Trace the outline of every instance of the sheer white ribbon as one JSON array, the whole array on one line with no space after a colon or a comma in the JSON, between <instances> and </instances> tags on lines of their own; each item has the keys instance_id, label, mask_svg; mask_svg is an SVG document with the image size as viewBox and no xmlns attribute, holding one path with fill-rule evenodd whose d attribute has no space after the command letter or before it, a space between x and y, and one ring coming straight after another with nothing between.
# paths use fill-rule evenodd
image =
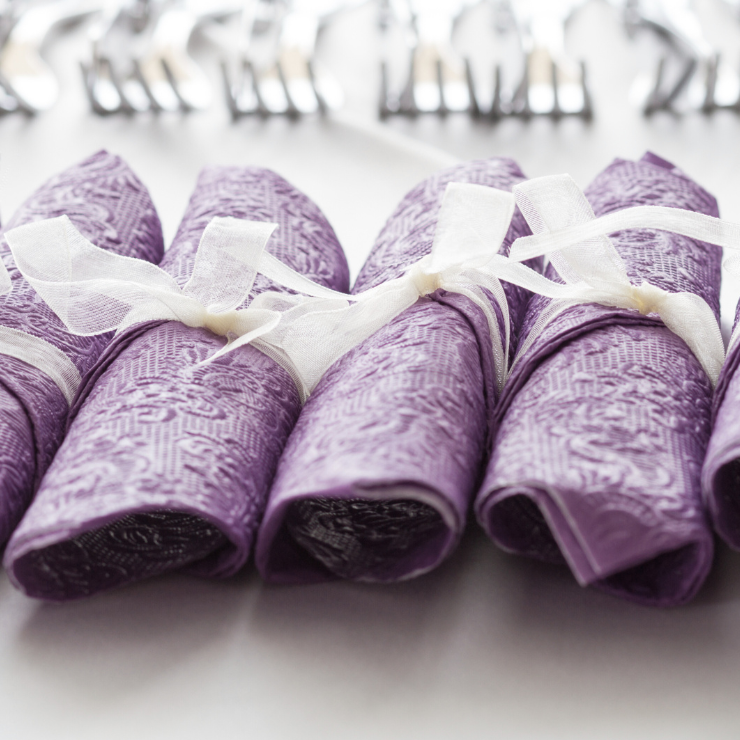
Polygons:
<instances>
[{"instance_id":1,"label":"sheer white ribbon","mask_svg":"<svg viewBox=\"0 0 740 740\"><path fill-rule=\"evenodd\" d=\"M287 308L279 325L268 334L252 342L261 350L273 357L291 372L303 397L311 392L329 367L340 357L415 303L420 298L441 289L466 296L483 312L488 324L492 346L497 386L501 390L506 379L510 337L508 303L499 278L508 272L531 272L527 267L510 262L498 253L508 230L515 206L512 194L496 189L472 184L450 183L445 192L430 253L409 267L402 276L355 295L343 295L341 300L313 301L272 293L260 294L252 304L279 310ZM483 288L490 293L499 306L503 317L504 337L502 341L497 317ZM273 273L270 277L283 281Z\"/></svg>"},{"instance_id":2,"label":"sheer white ribbon","mask_svg":"<svg viewBox=\"0 0 740 740\"><path fill-rule=\"evenodd\" d=\"M69 405L72 401L81 381L81 377L74 363L60 350L55 346L41 338L10 327L0 325L0 353L20 360L45 372L48 377L59 387ZM0 296L10 293L12 289L12 283L9 272L0 259Z\"/></svg>"},{"instance_id":3,"label":"sheer white ribbon","mask_svg":"<svg viewBox=\"0 0 740 740\"><path fill-rule=\"evenodd\" d=\"M508 377L509 313L501 279L553 299L519 349L518 359L556 315L572 305L591 302L655 314L690 346L714 384L725 356L715 316L703 299L691 293L671 293L648 283L630 284L623 261L606 235L627 228L657 228L735 249L740 246L740 226L688 211L648 206L626 209L597 219L576 183L566 175L527 181L515 187L514 194L478 185L450 183L445 194L430 254L410 266L402 276L352 296L317 285L264 251L276 225L216 217L205 230L198 248L192 276L182 289L169 274L145 261L118 256L95 247L80 234L66 217L33 223L7 232L6 238L20 271L74 334L89 335L122 329L147 320L173 320L210 330L229 340L208 362L249 342L276 360L293 376L303 400L337 359L416 302L440 288L466 296L481 309L488 322L499 391ZM22 357L54 378L65 378L66 396L73 395L80 378L69 380L69 359L53 347L56 355ZM535 235L516 240L509 259L498 253L513 215L515 197ZM258 272L300 295L266 292L256 297L246 309L237 309L247 298ZM554 283L519 262L547 254L566 284ZM484 289L491 293L501 309L506 334L502 341L498 320ZM17 341L44 342L18 332ZM3 347L5 338L0 334L0 352L14 354ZM740 270L740 256L727 261Z\"/></svg>"},{"instance_id":4,"label":"sheer white ribbon","mask_svg":"<svg viewBox=\"0 0 740 740\"><path fill-rule=\"evenodd\" d=\"M509 347L509 309L497 272L531 272L525 266L512 263L497 253L506 235L515 205L512 194L482 186L452 183L448 187L440 213L431 253L412 265L404 275L356 295L347 295L316 284L269 255L264 248L276 225L217 217L206 228L199 244L192 276L182 289L167 272L146 262L111 254L87 241L66 217L32 223L5 234L19 270L73 333L85 336L124 328L146 320L175 320L194 327L204 327L230 340L210 360L250 342L284 366L294 379L303 398L311 392L330 364L416 302L440 288L466 296L483 311L490 329L498 387L503 388ZM246 309L235 310L246 300L257 272L302 295L266 292L256 297ZM502 342L498 321L484 288L491 293L501 308L506 335Z\"/></svg>"},{"instance_id":5,"label":"sheer white ribbon","mask_svg":"<svg viewBox=\"0 0 740 740\"><path fill-rule=\"evenodd\" d=\"M624 263L607 235L624 229L647 228L667 231L736 250L740 247L740 225L682 209L653 206L641 206L625 209L596 219L590 205L574 181L566 174L527 181L514 187L515 198L534 235L517 239L511 248L510 259L522 261L546 254L566 284L547 290L534 290L555 299L542 315L520 347L518 357L522 356L553 318L571 305L594 302L602 305L636 310L644 315L657 314L668 328L684 340L697 357L713 384L717 381L725 356L719 325L709 305L697 295L686 292L672 293L645 281L635 286L629 280ZM740 256L734 255L725 264L740 268Z\"/></svg>"},{"instance_id":6,"label":"sheer white ribbon","mask_svg":"<svg viewBox=\"0 0 740 740\"><path fill-rule=\"evenodd\" d=\"M205 327L217 334L251 338L267 332L279 322L280 314L270 311L234 311L247 296L256 275L255 265L276 225L264 223L254 224L247 228L237 219L220 219L207 227L197 255L192 276L182 290L168 273L145 261L113 254L93 245L78 232L67 216L22 225L6 233L5 237L20 272L74 334L88 336L125 328L141 321L162 319L177 320L194 327ZM10 346L7 337L0 335L0 352L18 357L43 371L55 381L70 403L81 380L74 365L64 353L43 340L17 331Z\"/></svg>"}]
</instances>

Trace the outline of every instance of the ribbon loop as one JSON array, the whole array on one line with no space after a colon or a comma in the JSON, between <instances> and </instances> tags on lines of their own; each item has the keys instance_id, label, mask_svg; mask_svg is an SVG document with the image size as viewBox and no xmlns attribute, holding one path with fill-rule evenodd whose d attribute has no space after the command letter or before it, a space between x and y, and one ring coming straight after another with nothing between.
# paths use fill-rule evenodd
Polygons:
<instances>
[{"instance_id":1,"label":"ribbon loop","mask_svg":"<svg viewBox=\"0 0 740 740\"><path fill-rule=\"evenodd\" d=\"M209 313L216 315L235 309L246 300L252 288L265 245L277 227L277 224L265 222L250 222L230 217L213 219L206 227L202 235L196 255L192 274L182 291L184 295L190 296L208 308Z\"/></svg>"},{"instance_id":2,"label":"ribbon loop","mask_svg":"<svg viewBox=\"0 0 740 740\"><path fill-rule=\"evenodd\" d=\"M431 253L429 271L440 273L451 267L484 264L498 251L506 236L515 208L515 203L511 193L482 185L452 182L447 185L438 217Z\"/></svg>"},{"instance_id":3,"label":"ribbon loop","mask_svg":"<svg viewBox=\"0 0 740 740\"><path fill-rule=\"evenodd\" d=\"M240 221L232 218L215 218L205 229L198 247L192 276L182 289L166 271L145 261L117 255L97 247L84 238L66 216L35 222L9 231L5 236L19 270L73 334L94 335L113 330L120 331L139 322L157 320L176 320L192 327L204 327L221 336L239 336L254 330L254 314L235 309L247 298L252 287L265 246L277 225L269 223ZM274 312L260 314L262 321L270 324L274 318Z\"/></svg>"},{"instance_id":4,"label":"ribbon loop","mask_svg":"<svg viewBox=\"0 0 740 740\"><path fill-rule=\"evenodd\" d=\"M533 179L515 186L514 193L518 205L534 234L542 234L571 229L594 220L595 215L588 200L570 175L558 175ZM549 259L565 283L585 282L596 288L610 287L616 283L629 284L624 263L611 242L605 235L597 235L578 242L573 242L562 248L548 250ZM518 252L514 252L511 259L520 259Z\"/></svg>"}]
</instances>

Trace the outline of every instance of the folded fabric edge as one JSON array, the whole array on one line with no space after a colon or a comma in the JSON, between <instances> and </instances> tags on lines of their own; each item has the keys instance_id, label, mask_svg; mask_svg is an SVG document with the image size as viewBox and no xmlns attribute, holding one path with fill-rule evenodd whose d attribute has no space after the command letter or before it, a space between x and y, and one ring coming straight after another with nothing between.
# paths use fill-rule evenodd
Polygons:
<instances>
[{"instance_id":1,"label":"folded fabric edge","mask_svg":"<svg viewBox=\"0 0 740 740\"><path fill-rule=\"evenodd\" d=\"M740 475L740 442L729 444L717 451L713 450L710 443L710 448L704 463L701 476L702 498L709 512L714 529L726 544L734 550L740 551L740 501L737 496L738 482ZM735 491L735 495L731 495L731 489Z\"/></svg>"},{"instance_id":2,"label":"folded fabric edge","mask_svg":"<svg viewBox=\"0 0 740 740\"><path fill-rule=\"evenodd\" d=\"M710 530L691 526L681 533L674 531L666 532L661 545L656 547L655 538L645 542L645 552L633 549L628 558L614 559L608 568L597 571L584 540L579 534L578 527L562 504L557 491L537 481L498 486L476 505L476 518L486 533L504 551L552 563L567 564L580 586L589 586L640 604L654 606L678 606L686 603L694 597L708 574L712 564L714 545ZM664 591L656 590L665 572L688 574L683 588ZM515 543L509 514L514 515L514 521L525 519L529 527L526 535L533 547L529 548L521 541ZM628 588L625 582L631 577L642 583L637 588L633 581Z\"/></svg>"},{"instance_id":3,"label":"folded fabric edge","mask_svg":"<svg viewBox=\"0 0 740 740\"><path fill-rule=\"evenodd\" d=\"M4 553L3 564L13 585L28 596L48 601L62 601L88 597L85 592L73 593L61 592L51 593L47 590L37 590L32 586L34 573L33 565L28 561L28 557L58 545L67 544L82 536L101 532L107 528L120 522L125 517L147 514L168 514L189 516L208 524L219 530L227 542L205 556L211 567L207 573L209 577L225 578L234 574L246 563L251 549L251 540L245 539L244 534L237 526L225 530L222 522L215 521L208 513L193 506L160 502L122 511L112 510L89 519L82 528L73 521L55 523L53 527L37 530L24 537L11 539ZM123 585L125 582L113 582L98 592ZM203 567L203 559L189 565ZM191 570L183 565L183 570Z\"/></svg>"},{"instance_id":4,"label":"folded fabric edge","mask_svg":"<svg viewBox=\"0 0 740 740\"><path fill-rule=\"evenodd\" d=\"M590 307L599 309L599 316L577 325L565 331L557 330L557 324L551 324L546 327L541 335L543 339L525 353L516 365L512 374L506 384L496 409L496 421L498 425L507 411L513 399L539 365L545 361L567 343L593 331L614 325L614 320L618 318L620 325L665 326L658 317L647 316L624 309L593 305ZM558 316L558 321L568 317L571 312L582 307L577 305L568 308Z\"/></svg>"},{"instance_id":5,"label":"folded fabric edge","mask_svg":"<svg viewBox=\"0 0 740 740\"><path fill-rule=\"evenodd\" d=\"M120 334L115 335L107 345L89 372L83 377L71 404L67 422L67 432L88 396L100 378L117 358L131 343L151 330L161 325L165 321L146 321L127 328Z\"/></svg>"}]
</instances>

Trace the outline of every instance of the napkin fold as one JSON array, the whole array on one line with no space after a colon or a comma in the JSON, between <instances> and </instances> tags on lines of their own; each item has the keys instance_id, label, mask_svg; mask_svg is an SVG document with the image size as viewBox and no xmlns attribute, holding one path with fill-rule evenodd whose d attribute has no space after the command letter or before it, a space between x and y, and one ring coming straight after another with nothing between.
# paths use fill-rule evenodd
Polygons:
<instances>
[{"instance_id":1,"label":"napkin fold","mask_svg":"<svg viewBox=\"0 0 740 740\"><path fill-rule=\"evenodd\" d=\"M569 308L548 326L518 363L503 394L498 414L501 421L485 479L476 501L476 516L493 540L506 550L552 562L567 562L579 582L646 604L671 605L687 602L701 586L712 564L713 542L700 494L700 472L709 437L712 386L689 347L654 317L590 304ZM671 292L690 291L705 299L718 319L721 249L670 233L644 229L610 235L635 285L645 280ZM716 199L671 164L649 153L637 162L615 160L585 192L597 216L628 207L646 204L681 208L718 216ZM549 301L536 295L529 304L521 335L525 336ZM558 276L550 265L548 277Z\"/></svg>"},{"instance_id":2,"label":"napkin fold","mask_svg":"<svg viewBox=\"0 0 740 740\"><path fill-rule=\"evenodd\" d=\"M286 447L270 495L256 547L256 564L266 580L284 583L306 582L339 577L370 581L392 581L417 575L436 567L455 547L463 529L469 502L479 482L497 398L490 333L483 312L462 295L439 291L415 304L340 359L329 369L307 402ZM381 232L353 288L357 293L402 275L409 266L430 252L445 188L449 182L471 183L509 190L525 177L512 160L498 158L459 165L434 175L413 189L402 201ZM504 283L514 338L526 303L525 291ZM515 238L531 233L517 210L503 246L505 254ZM500 308L494 303L502 336L504 324Z\"/></svg>"},{"instance_id":3,"label":"napkin fold","mask_svg":"<svg viewBox=\"0 0 740 740\"><path fill-rule=\"evenodd\" d=\"M730 348L717 385L713 406L713 427L702 472L702 491L716 531L733 549L740 549L740 374L738 370L740 363L740 342ZM737 327L740 319L740 302L736 310L733 332Z\"/></svg>"},{"instance_id":4,"label":"napkin fold","mask_svg":"<svg viewBox=\"0 0 740 740\"><path fill-rule=\"evenodd\" d=\"M6 231L33 221L67 215L82 234L102 248L118 254L158 263L164 253L161 226L147 189L120 157L101 151L48 180L21 206L6 225ZM51 378L39 369L8 355L0 354L0 544L4 544L25 510L62 440L70 409L64 394ZM41 338L63 352L84 378L111 339L112 333L86 338L71 334L17 270L4 238L0 243L0 255L11 276L12 292L0 299L0 325Z\"/></svg>"},{"instance_id":5,"label":"napkin fold","mask_svg":"<svg viewBox=\"0 0 740 740\"><path fill-rule=\"evenodd\" d=\"M225 340L204 329L193 329L177 322L146 322L122 333L108 348L78 398L69 432L22 523L7 547L5 562L13 582L29 595L52 600L75 598L182 567L203 576L227 576L245 563L277 461L301 407L298 391L286 370L250 345L204 365L198 365L222 347ZM160 265L183 286L191 274L200 237L210 220L217 216L276 222L278 226L266 249L281 260L324 286L347 292L349 285L348 266L332 228L314 203L275 173L258 168L212 167L202 171L178 233ZM258 274L252 295L275 286Z\"/></svg>"}]
</instances>

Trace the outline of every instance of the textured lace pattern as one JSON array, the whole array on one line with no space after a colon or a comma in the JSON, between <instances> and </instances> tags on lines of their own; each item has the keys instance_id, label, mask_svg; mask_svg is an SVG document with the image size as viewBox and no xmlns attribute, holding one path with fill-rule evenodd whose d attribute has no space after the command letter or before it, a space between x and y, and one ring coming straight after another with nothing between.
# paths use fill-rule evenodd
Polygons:
<instances>
[{"instance_id":1,"label":"textured lace pattern","mask_svg":"<svg viewBox=\"0 0 740 740\"><path fill-rule=\"evenodd\" d=\"M365 580L390 581L423 572L437 565L454 547L463 528L469 500L479 480L495 398L489 332L480 310L464 298L440 292L421 300L332 366L308 401L285 449L258 539L256 563L267 580L293 582L341 576ZM362 291L397 276L431 250L438 212L448 181L469 182L510 190L524 176L511 160L493 159L456 166L426 180L407 195L383 228L353 290ZM505 284L510 307L512 328L515 332L527 300L522 291ZM518 211L504 245L506 253L513 239L530 232Z\"/></svg>"},{"instance_id":2,"label":"textured lace pattern","mask_svg":"<svg viewBox=\"0 0 740 740\"><path fill-rule=\"evenodd\" d=\"M7 557L12 576L28 594L50 599L73 598L184 566L203 575L229 575L245 563L277 461L301 407L294 383L284 369L250 346L208 364L196 366L223 345L223 340L205 330L168 322L137 326L113 343L95 371L96 382L88 384L66 439L46 477L34 503L9 546ZM188 278L202 231L213 216L226 216L278 222L279 228L267 247L274 255L311 278L337 290L348 290L348 268L335 234L317 207L282 178L261 168L208 168L202 173L174 243L161 263L182 285ZM262 278L255 285L255 293L272 286Z\"/></svg>"},{"instance_id":3,"label":"textured lace pattern","mask_svg":"<svg viewBox=\"0 0 740 740\"><path fill-rule=\"evenodd\" d=\"M5 228L11 229L36 220L68 215L80 232L98 246L118 254L159 262L163 253L161 226L149 194L144 186L120 158L102 151L48 180L17 211ZM14 358L0 354L0 543L4 543L22 515L61 441L69 412L67 403L56 384L40 370ZM64 352L83 376L89 371L111 338L110 334L93 337L80 337L71 334L19 273L4 240L0 244L0 255L9 271L13 285L12 293L0 300L0 324L43 338Z\"/></svg>"},{"instance_id":4,"label":"textured lace pattern","mask_svg":"<svg viewBox=\"0 0 740 740\"><path fill-rule=\"evenodd\" d=\"M587 305L569 309L552 323L535 342L505 389L500 413L503 417L489 467L476 506L480 521L497 543L513 552L551 560L565 558L579 581L643 602L666 605L684 602L694 595L709 571L713 542L700 499L699 476L710 429L711 386L695 357L681 340L657 322L628 312ZM718 315L721 249L663 232L642 230L619 233L612 237L633 281L647 280L670 291L691 291L702 296ZM649 155L638 162L615 161L589 187L587 195L597 215L639 204L671 206L717 215L715 199L669 164ZM534 296L527 310L522 337L548 301ZM532 500L540 510L536 517L522 499Z\"/></svg>"}]
</instances>

